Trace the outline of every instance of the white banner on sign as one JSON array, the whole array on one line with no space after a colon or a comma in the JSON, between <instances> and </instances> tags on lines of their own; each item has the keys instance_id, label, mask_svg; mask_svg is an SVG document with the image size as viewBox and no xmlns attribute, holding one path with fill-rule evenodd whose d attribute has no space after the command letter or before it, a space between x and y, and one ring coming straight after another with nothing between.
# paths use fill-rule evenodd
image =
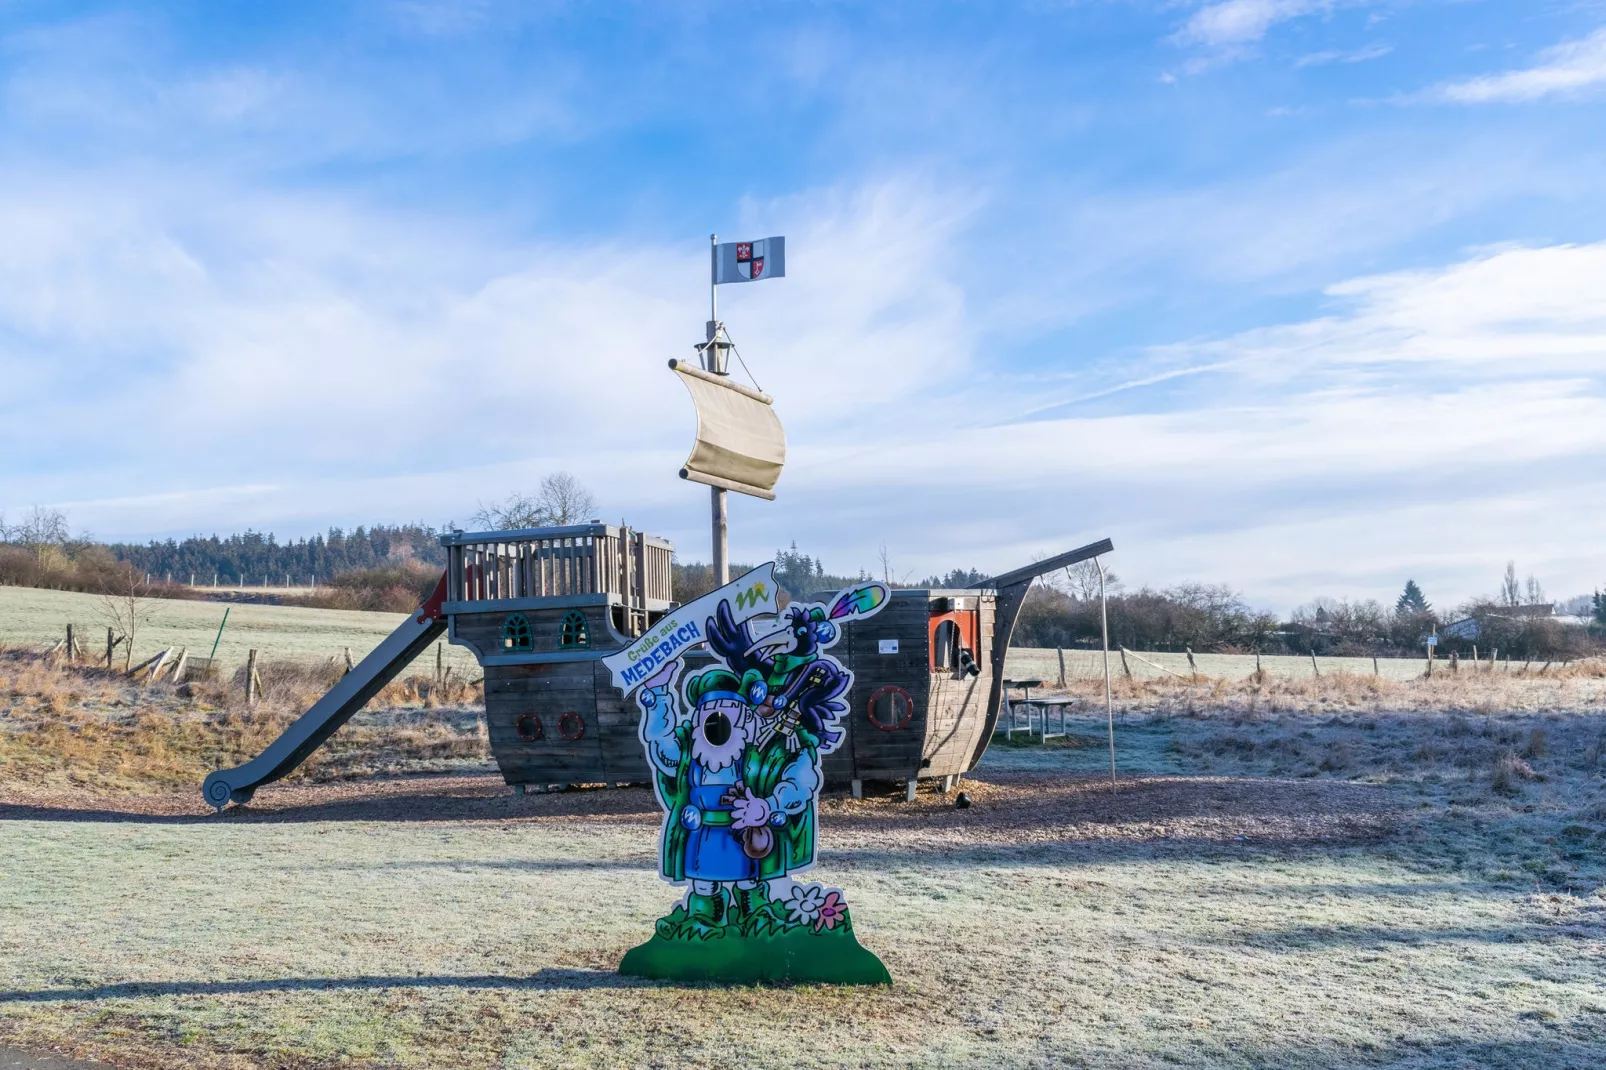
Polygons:
<instances>
[{"instance_id":1,"label":"white banner on sign","mask_svg":"<svg viewBox=\"0 0 1606 1070\"><path fill-rule=\"evenodd\" d=\"M627 696L664 666L691 648L705 641L705 625L722 600L729 600L734 621L739 624L755 617L778 613L777 590L773 575L775 564L771 562L752 570L723 587L671 611L628 648L602 659L611 671L614 684Z\"/></svg>"}]
</instances>

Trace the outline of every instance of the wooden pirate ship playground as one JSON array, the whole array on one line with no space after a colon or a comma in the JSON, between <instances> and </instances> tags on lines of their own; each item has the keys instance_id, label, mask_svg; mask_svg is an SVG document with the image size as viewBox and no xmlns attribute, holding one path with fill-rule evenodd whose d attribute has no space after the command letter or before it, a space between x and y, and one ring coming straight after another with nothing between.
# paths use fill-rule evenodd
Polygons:
<instances>
[{"instance_id":1,"label":"wooden pirate ship playground","mask_svg":"<svg viewBox=\"0 0 1606 1070\"><path fill-rule=\"evenodd\" d=\"M442 634L472 652L484 668L485 707L491 750L505 781L520 790L584 784L622 784L648 781L649 773L638 736L638 710L614 686L602 658L625 648L671 608L670 542L624 528L592 525L444 535L449 563L433 597L253 762L208 776L203 793L217 807L248 801L257 787L287 774ZM993 734L1003 700L1003 657L1026 591L1035 577L1111 550L1106 540L1006 573L973 590L896 589L882 612L849 628L833 651L854 674L843 745L823 760L827 788L858 787L865 780L905 782L911 793L922 778L946 786L976 766Z\"/></svg>"},{"instance_id":2,"label":"wooden pirate ship playground","mask_svg":"<svg viewBox=\"0 0 1606 1070\"><path fill-rule=\"evenodd\" d=\"M253 761L208 776L202 793L218 809L248 801L258 787L287 775L442 634L472 652L484 669L484 695L491 750L505 780L518 789L645 782L650 776L638 733L638 710L615 686L603 657L624 650L674 608L670 542L627 528L594 524L474 533L453 532L441 538L449 561L432 597ZM903 781L912 797L919 780L934 779L945 788L977 766L992 736L1004 699L1004 657L1026 592L1035 577L1110 552L1108 539L1005 573L971 590L898 589L878 614L849 628L832 653L853 673L844 743L822 761L826 786L859 789L865 780ZM728 355L734 348L716 314L710 316L697 363L668 362L691 396L697 415L696 441L679 476L710 486L716 586L728 583L725 495L731 491L771 500L785 461L785 437L769 396L729 377ZM714 245L715 283L784 276L784 253L764 271L740 272L743 244ZM782 239L769 239L772 256L784 250ZM721 276L721 254L733 262Z\"/></svg>"}]
</instances>

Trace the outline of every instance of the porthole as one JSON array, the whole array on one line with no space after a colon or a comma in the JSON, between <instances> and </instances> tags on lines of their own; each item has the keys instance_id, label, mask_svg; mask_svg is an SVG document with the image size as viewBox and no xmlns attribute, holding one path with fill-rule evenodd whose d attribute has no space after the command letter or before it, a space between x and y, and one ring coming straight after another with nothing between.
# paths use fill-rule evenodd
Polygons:
<instances>
[{"instance_id":1,"label":"porthole","mask_svg":"<svg viewBox=\"0 0 1606 1070\"><path fill-rule=\"evenodd\" d=\"M523 613L513 613L505 619L502 629L502 647L504 652L512 652L529 651L533 649L533 640L532 631L528 620Z\"/></svg>"},{"instance_id":2,"label":"porthole","mask_svg":"<svg viewBox=\"0 0 1606 1070\"><path fill-rule=\"evenodd\" d=\"M541 740L544 736L544 727L538 715L526 713L521 715L516 719L515 726L516 732L519 738L527 742L533 742Z\"/></svg>"},{"instance_id":3,"label":"porthole","mask_svg":"<svg viewBox=\"0 0 1606 1070\"><path fill-rule=\"evenodd\" d=\"M914 708L912 698L903 688L889 685L876 690L870 697L866 707L867 717L871 724L883 731L893 731L906 727L912 719Z\"/></svg>"},{"instance_id":4,"label":"porthole","mask_svg":"<svg viewBox=\"0 0 1606 1070\"><path fill-rule=\"evenodd\" d=\"M588 624L585 616L580 610L571 610L563 618L560 635L560 645L565 648L584 648L589 646Z\"/></svg>"},{"instance_id":5,"label":"porthole","mask_svg":"<svg viewBox=\"0 0 1606 1070\"><path fill-rule=\"evenodd\" d=\"M581 739L585 733L585 723L580 714L571 711L561 714L558 723L559 730L564 739L572 741Z\"/></svg>"}]
</instances>

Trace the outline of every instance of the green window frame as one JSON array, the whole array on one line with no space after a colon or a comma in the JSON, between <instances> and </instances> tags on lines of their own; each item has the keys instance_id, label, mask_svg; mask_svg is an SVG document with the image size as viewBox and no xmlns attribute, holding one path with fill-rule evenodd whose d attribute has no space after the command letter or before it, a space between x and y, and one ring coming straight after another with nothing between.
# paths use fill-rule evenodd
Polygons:
<instances>
[{"instance_id":1,"label":"green window frame","mask_svg":"<svg viewBox=\"0 0 1606 1070\"><path fill-rule=\"evenodd\" d=\"M514 652L531 651L533 647L533 634L527 617L521 613L513 613L506 618L502 627L502 647L504 652Z\"/></svg>"},{"instance_id":2,"label":"green window frame","mask_svg":"<svg viewBox=\"0 0 1606 1070\"><path fill-rule=\"evenodd\" d=\"M563 618L560 634L560 646L564 648L589 648L589 626L584 613L578 610L570 610Z\"/></svg>"}]
</instances>

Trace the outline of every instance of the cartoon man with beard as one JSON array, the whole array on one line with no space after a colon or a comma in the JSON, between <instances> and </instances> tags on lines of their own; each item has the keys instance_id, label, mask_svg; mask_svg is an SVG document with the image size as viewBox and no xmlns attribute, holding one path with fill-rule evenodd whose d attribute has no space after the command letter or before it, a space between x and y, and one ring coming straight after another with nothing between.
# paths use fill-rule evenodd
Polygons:
<instances>
[{"instance_id":1,"label":"cartoon man with beard","mask_svg":"<svg viewBox=\"0 0 1606 1070\"><path fill-rule=\"evenodd\" d=\"M746 936L769 931L785 921L784 909L770 897L769 881L813 864L815 851L815 800L820 785L818 736L768 705L769 689L763 673L751 669L739 676L727 668L709 668L690 677L684 685L684 704L677 701L674 684L682 666L675 660L654 675L636 694L642 714L641 737L657 775L657 792L666 812L662 838L661 874L667 881L691 884L684 908L658 923L663 937L705 938L722 935L730 926Z\"/></svg>"}]
</instances>

